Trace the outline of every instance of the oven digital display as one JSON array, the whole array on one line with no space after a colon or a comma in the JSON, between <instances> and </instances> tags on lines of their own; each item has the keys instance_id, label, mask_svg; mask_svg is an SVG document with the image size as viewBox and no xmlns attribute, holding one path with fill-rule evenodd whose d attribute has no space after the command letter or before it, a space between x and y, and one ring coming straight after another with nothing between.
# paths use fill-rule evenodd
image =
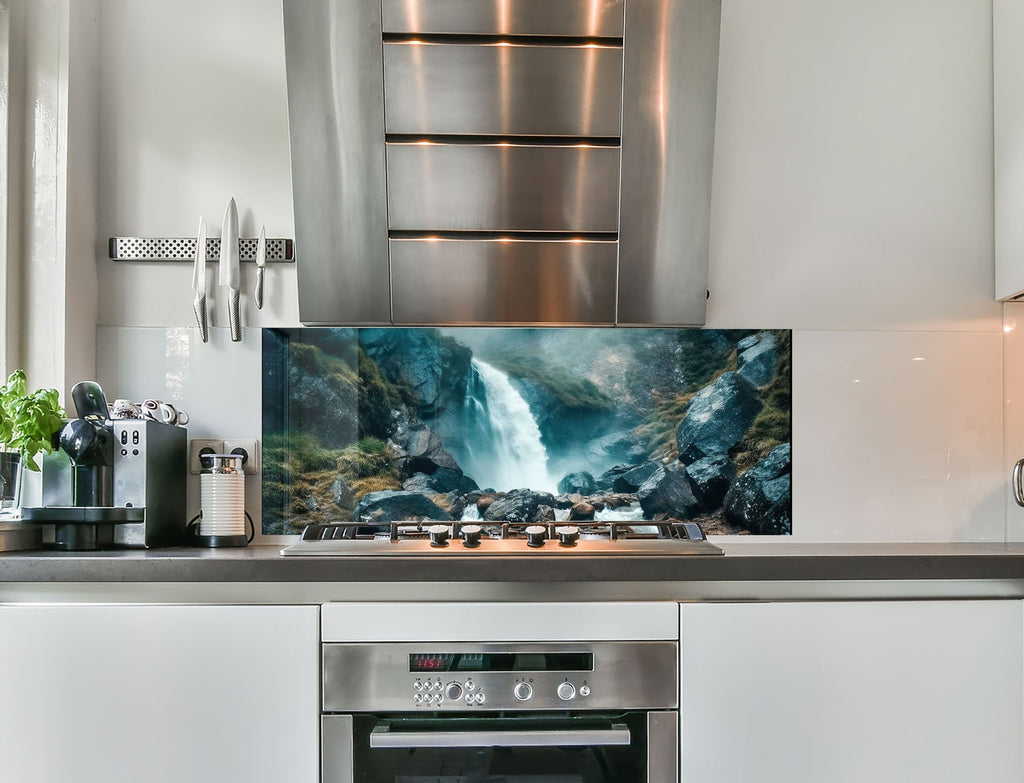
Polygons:
<instances>
[{"instance_id":1,"label":"oven digital display","mask_svg":"<svg viewBox=\"0 0 1024 783\"><path fill-rule=\"evenodd\" d=\"M572 652L552 653L548 652L490 653L439 653L414 653L409 656L409 671L417 673L428 672L523 672L560 671L594 671L594 653Z\"/></svg>"}]
</instances>

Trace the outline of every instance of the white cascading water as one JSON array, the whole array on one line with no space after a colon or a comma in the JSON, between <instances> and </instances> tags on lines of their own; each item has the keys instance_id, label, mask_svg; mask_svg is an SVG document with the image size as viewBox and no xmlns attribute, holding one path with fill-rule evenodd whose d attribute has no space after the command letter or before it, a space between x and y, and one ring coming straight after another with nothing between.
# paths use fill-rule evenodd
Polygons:
<instances>
[{"instance_id":1,"label":"white cascading water","mask_svg":"<svg viewBox=\"0 0 1024 783\"><path fill-rule=\"evenodd\" d=\"M467 439L460 462L465 473L474 478L481 487L491 487L500 491L522 488L554 492L555 484L548 472L548 455L542 442L539 427L527 403L513 386L505 373L478 359L472 359L474 378L467 392L464 410Z\"/></svg>"}]
</instances>

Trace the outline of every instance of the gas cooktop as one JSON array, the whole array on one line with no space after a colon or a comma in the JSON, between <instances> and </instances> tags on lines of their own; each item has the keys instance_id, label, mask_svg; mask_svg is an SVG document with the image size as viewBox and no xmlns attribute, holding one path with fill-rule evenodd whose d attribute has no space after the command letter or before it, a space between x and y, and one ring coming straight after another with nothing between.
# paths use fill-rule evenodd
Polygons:
<instances>
[{"instance_id":1,"label":"gas cooktop","mask_svg":"<svg viewBox=\"0 0 1024 783\"><path fill-rule=\"evenodd\" d=\"M722 555L724 551L707 541L699 525L694 522L582 521L536 524L504 522L431 522L399 521L375 527L359 522L347 522L307 525L299 541L282 549L282 556L350 556L354 555L443 556L611 556L618 555L641 556Z\"/></svg>"}]
</instances>

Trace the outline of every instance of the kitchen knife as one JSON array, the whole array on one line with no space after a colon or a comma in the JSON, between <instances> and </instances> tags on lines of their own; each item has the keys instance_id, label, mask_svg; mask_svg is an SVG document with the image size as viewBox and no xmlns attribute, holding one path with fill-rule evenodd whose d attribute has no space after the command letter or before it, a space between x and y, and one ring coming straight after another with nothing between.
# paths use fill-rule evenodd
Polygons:
<instances>
[{"instance_id":1,"label":"kitchen knife","mask_svg":"<svg viewBox=\"0 0 1024 783\"><path fill-rule=\"evenodd\" d=\"M219 285L229 288L229 323L232 341L241 341L240 312L240 272L239 268L240 258L238 230L238 218L235 200L231 198L228 203L223 223L219 263Z\"/></svg>"},{"instance_id":2,"label":"kitchen knife","mask_svg":"<svg viewBox=\"0 0 1024 783\"><path fill-rule=\"evenodd\" d=\"M202 341L208 343L208 326L206 300L206 245L207 227L205 218L200 218L197 240L197 246L194 265L192 286L195 293L195 298L193 304L194 310Z\"/></svg>"},{"instance_id":3,"label":"kitchen knife","mask_svg":"<svg viewBox=\"0 0 1024 783\"><path fill-rule=\"evenodd\" d=\"M261 226L260 234L258 238L255 261L256 265L256 282L254 295L254 299L257 309L262 309L263 303L265 266L266 260L266 237L265 226Z\"/></svg>"}]
</instances>

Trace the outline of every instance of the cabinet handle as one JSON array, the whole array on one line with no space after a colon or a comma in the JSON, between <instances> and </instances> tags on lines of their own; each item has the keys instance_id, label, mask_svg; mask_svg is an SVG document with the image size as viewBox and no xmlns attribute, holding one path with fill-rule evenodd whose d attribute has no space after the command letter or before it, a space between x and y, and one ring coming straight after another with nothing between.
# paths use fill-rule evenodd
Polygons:
<instances>
[{"instance_id":1,"label":"cabinet handle","mask_svg":"<svg viewBox=\"0 0 1024 783\"><path fill-rule=\"evenodd\" d=\"M1013 496L1018 506L1024 507L1024 483L1021 482L1024 477L1024 459L1020 459L1013 468L1012 483Z\"/></svg>"},{"instance_id":2,"label":"cabinet handle","mask_svg":"<svg viewBox=\"0 0 1024 783\"><path fill-rule=\"evenodd\" d=\"M388 725L379 725L372 730L369 739L370 748L439 748L464 747L471 748L494 747L543 747L628 745L631 741L630 731L625 725L614 724L608 729L565 729L549 731L535 730L467 731L412 731L390 732Z\"/></svg>"}]
</instances>

